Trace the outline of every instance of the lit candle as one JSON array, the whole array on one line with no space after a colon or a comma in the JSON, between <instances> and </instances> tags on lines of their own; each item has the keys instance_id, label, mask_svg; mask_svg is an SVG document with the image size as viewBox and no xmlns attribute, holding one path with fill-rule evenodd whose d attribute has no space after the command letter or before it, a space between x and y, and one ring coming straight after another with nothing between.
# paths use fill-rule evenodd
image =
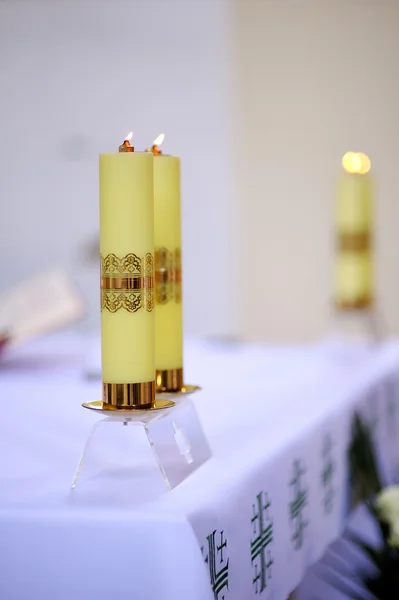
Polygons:
<instances>
[{"instance_id":1,"label":"lit candle","mask_svg":"<svg viewBox=\"0 0 399 600\"><path fill-rule=\"evenodd\" d=\"M342 159L343 172L339 180L337 209L338 251L336 266L336 305L340 310L369 308L373 302L373 277L372 244L373 214L373 184L370 172L371 164L369 158L363 153L347 152Z\"/></svg>"},{"instance_id":2,"label":"lit candle","mask_svg":"<svg viewBox=\"0 0 399 600\"><path fill-rule=\"evenodd\" d=\"M154 247L153 172L153 156L147 152L136 153L130 143L131 134L120 147L118 153L100 155L100 242L101 264L101 325L103 402L121 408L151 408L155 403L154 282L153 251Z\"/></svg>"},{"instance_id":3,"label":"lit candle","mask_svg":"<svg viewBox=\"0 0 399 600\"><path fill-rule=\"evenodd\" d=\"M157 391L179 391L183 386L183 336L182 313L181 280L181 226L180 203L180 160L177 156L163 155L159 147L165 137L162 133L154 142L150 151L154 156L154 200L155 292L156 305L155 314L155 358Z\"/></svg>"}]
</instances>

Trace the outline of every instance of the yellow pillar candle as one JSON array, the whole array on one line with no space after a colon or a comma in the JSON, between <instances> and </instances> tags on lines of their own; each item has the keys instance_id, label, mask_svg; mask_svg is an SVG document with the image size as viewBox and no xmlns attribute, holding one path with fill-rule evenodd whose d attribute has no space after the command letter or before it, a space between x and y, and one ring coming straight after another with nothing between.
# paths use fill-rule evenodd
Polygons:
<instances>
[{"instance_id":1,"label":"yellow pillar candle","mask_svg":"<svg viewBox=\"0 0 399 600\"><path fill-rule=\"evenodd\" d=\"M342 310L367 308L371 306L373 301L373 268L372 245L373 213L373 184L370 172L370 161L367 156L361 153L347 152L342 160L343 170L339 182L337 208L338 250L336 264L336 306Z\"/></svg>"},{"instance_id":2,"label":"yellow pillar candle","mask_svg":"<svg viewBox=\"0 0 399 600\"><path fill-rule=\"evenodd\" d=\"M155 401L155 367L154 258L153 157L150 153L138 153L125 141L118 153L100 155L100 241L101 263L101 325L103 402L122 408L152 408Z\"/></svg>"},{"instance_id":3,"label":"yellow pillar candle","mask_svg":"<svg viewBox=\"0 0 399 600\"><path fill-rule=\"evenodd\" d=\"M179 391L183 386L183 336L182 313L181 280L181 221L180 198L180 161L178 157L162 154L158 148L163 139L162 133L155 141L151 150L154 156L154 211L155 277L155 297L156 301L155 316L155 348L156 382L158 391Z\"/></svg>"}]
</instances>

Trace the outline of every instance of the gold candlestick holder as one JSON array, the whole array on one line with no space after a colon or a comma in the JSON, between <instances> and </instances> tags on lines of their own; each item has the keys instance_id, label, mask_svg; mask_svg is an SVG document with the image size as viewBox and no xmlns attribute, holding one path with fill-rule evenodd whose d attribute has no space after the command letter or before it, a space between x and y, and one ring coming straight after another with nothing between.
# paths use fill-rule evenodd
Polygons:
<instances>
[{"instance_id":1,"label":"gold candlestick holder","mask_svg":"<svg viewBox=\"0 0 399 600\"><path fill-rule=\"evenodd\" d=\"M167 395L170 397L191 394L201 389L201 387L197 385L184 384L183 373L183 368L179 369L161 370L156 370L156 390L157 394Z\"/></svg>"}]
</instances>

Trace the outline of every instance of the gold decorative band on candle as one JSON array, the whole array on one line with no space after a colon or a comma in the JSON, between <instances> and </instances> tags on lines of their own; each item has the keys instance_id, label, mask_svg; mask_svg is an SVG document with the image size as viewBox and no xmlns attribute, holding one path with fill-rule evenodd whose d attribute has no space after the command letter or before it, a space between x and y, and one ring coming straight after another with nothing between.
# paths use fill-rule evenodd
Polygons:
<instances>
[{"instance_id":1,"label":"gold decorative band on candle","mask_svg":"<svg viewBox=\"0 0 399 600\"><path fill-rule=\"evenodd\" d=\"M367 232L368 233L343 233L338 235L338 250L341 252L364 252L370 250L372 246L372 238L371 234Z\"/></svg>"},{"instance_id":2,"label":"gold decorative band on candle","mask_svg":"<svg viewBox=\"0 0 399 600\"><path fill-rule=\"evenodd\" d=\"M178 369L158 370L156 372L156 388L157 392L177 392L181 390L184 386L183 381L183 368Z\"/></svg>"},{"instance_id":3,"label":"gold decorative band on candle","mask_svg":"<svg viewBox=\"0 0 399 600\"><path fill-rule=\"evenodd\" d=\"M139 276L135 276L133 277L101 277L101 289L108 290L120 290L125 291L134 290L149 289L153 289L154 285L154 276L147 276L143 277Z\"/></svg>"},{"instance_id":4,"label":"gold decorative band on candle","mask_svg":"<svg viewBox=\"0 0 399 600\"><path fill-rule=\"evenodd\" d=\"M155 404L155 384L154 380L149 382L137 383L109 383L103 382L103 403L122 409L137 409L148 410Z\"/></svg>"},{"instance_id":5,"label":"gold decorative band on candle","mask_svg":"<svg viewBox=\"0 0 399 600\"><path fill-rule=\"evenodd\" d=\"M153 275L154 269L154 262L152 254L148 252L142 259L132 252L121 258L112 253L104 257L101 256L101 272L102 276L111 275L122 275L126 274L126 276L139 275Z\"/></svg>"},{"instance_id":6,"label":"gold decorative band on candle","mask_svg":"<svg viewBox=\"0 0 399 600\"><path fill-rule=\"evenodd\" d=\"M106 309L113 313L117 312L120 309L124 309L130 312L136 312L142 308L150 312L154 307L154 263L152 254L148 253L142 259L133 253L120 258L113 254L108 254L104 259L101 255L101 310Z\"/></svg>"},{"instance_id":7,"label":"gold decorative band on candle","mask_svg":"<svg viewBox=\"0 0 399 600\"><path fill-rule=\"evenodd\" d=\"M173 252L163 247L155 250L155 295L157 304L166 304L171 301L181 303L181 251L178 247Z\"/></svg>"}]
</instances>

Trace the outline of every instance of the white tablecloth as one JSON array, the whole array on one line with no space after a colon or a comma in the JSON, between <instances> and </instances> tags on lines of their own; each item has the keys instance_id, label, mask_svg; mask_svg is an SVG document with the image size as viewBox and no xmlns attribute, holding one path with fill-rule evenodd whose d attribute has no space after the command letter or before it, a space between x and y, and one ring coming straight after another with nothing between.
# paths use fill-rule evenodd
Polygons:
<instances>
[{"instance_id":1,"label":"white tablecloth","mask_svg":"<svg viewBox=\"0 0 399 600\"><path fill-rule=\"evenodd\" d=\"M69 486L87 435L97 416L81 408L83 402L101 398L101 382L84 379L88 341L74 334L63 334L32 343L7 355L0 368L0 392L2 411L0 422L0 599L5 600L36 598L43 600L103 600L206 599L244 600L252 598L283 600L302 578L307 567L321 556L329 543L339 535L347 517L348 468L346 455L353 413L357 408L370 424L380 445L385 470L393 474L397 467L396 443L399 420L399 345L393 341L373 350L340 350L325 346L283 348L224 346L189 341L186 345L185 371L187 383L201 384L204 390L192 397L212 449L213 458L170 493L160 486L145 489L133 480L119 481L87 493L70 494Z\"/></svg>"}]
</instances>

